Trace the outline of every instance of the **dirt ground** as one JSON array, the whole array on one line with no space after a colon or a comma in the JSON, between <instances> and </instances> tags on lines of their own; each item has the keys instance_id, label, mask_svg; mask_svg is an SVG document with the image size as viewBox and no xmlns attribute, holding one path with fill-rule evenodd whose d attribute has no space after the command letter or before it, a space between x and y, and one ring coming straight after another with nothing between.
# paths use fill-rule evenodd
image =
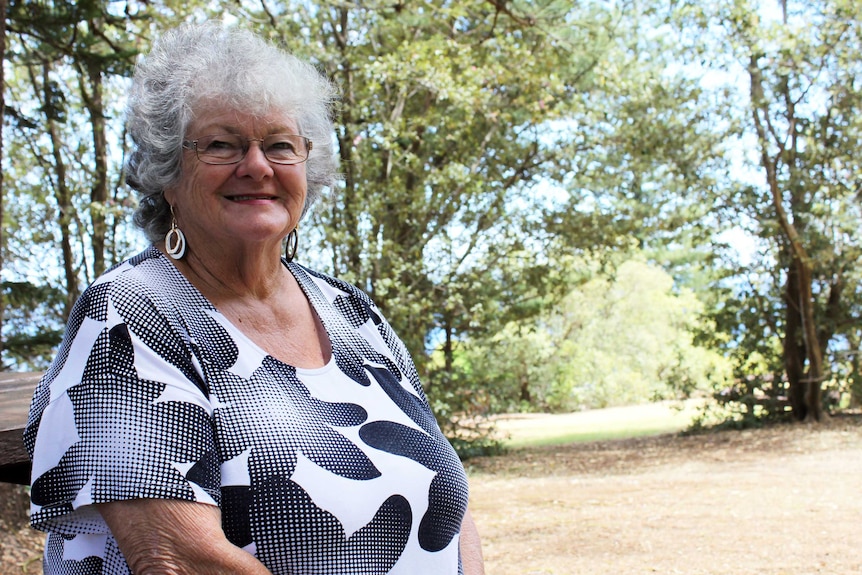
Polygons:
<instances>
[{"instance_id":1,"label":"dirt ground","mask_svg":"<svg viewBox=\"0 0 862 575\"><path fill-rule=\"evenodd\" d=\"M862 547L859 540L862 516L862 418L842 416L820 426L784 425L765 429L692 436L668 436L548 448L468 461L471 476L473 513L482 535L488 575L705 574L797 575L862 573Z\"/></svg>"},{"instance_id":2,"label":"dirt ground","mask_svg":"<svg viewBox=\"0 0 862 575\"><path fill-rule=\"evenodd\" d=\"M730 431L693 436L666 436L525 450L503 456L468 460L472 494L472 511L482 533L487 575L595 575L680 574L789 575L862 573L862 547L859 542L862 519L862 417L841 417L820 426L788 425L738 432ZM26 527L26 494L22 488L0 484L0 575L39 573L42 536Z\"/></svg>"}]
</instances>

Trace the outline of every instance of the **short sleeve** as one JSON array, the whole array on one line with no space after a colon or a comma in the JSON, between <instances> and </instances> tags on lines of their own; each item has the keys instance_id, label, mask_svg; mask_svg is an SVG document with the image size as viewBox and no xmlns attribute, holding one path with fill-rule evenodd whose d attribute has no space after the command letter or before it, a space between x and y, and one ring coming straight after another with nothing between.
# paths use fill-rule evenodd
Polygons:
<instances>
[{"instance_id":1,"label":"short sleeve","mask_svg":"<svg viewBox=\"0 0 862 575\"><path fill-rule=\"evenodd\" d=\"M120 272L99 285L92 285L76 305L57 359L38 386L24 438L33 460L31 495L31 523L35 528L69 534L107 532L99 514L92 511L91 504L143 498L175 499L219 505L219 467L212 427L212 409L188 340L179 324L170 316L170 306Z\"/></svg>"}]
</instances>

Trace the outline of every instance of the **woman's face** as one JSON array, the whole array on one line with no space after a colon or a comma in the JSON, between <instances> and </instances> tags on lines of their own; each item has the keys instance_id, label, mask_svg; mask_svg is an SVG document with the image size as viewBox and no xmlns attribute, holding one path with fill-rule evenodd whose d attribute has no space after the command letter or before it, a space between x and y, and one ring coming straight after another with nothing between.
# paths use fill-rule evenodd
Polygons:
<instances>
[{"instance_id":1,"label":"woman's face","mask_svg":"<svg viewBox=\"0 0 862 575\"><path fill-rule=\"evenodd\" d=\"M298 224L306 198L307 187L305 164L282 165L269 162L264 155L258 142L251 142L248 153L238 164L212 165L197 160L194 150L184 150L181 181L165 191L165 198L173 207L178 226L186 236L190 250L212 249L224 252L224 248L243 242L256 247L275 242L280 246L282 240ZM273 134L298 134L296 122L281 114L255 116L211 104L196 110L197 119L189 126L186 141L217 134L236 134L244 138L261 138Z\"/></svg>"}]
</instances>

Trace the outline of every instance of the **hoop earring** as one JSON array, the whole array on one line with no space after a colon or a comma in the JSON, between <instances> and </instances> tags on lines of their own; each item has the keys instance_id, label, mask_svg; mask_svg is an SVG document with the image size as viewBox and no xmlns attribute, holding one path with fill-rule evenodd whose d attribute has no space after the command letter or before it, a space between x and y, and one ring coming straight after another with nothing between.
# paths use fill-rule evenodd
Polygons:
<instances>
[{"instance_id":1,"label":"hoop earring","mask_svg":"<svg viewBox=\"0 0 862 575\"><path fill-rule=\"evenodd\" d=\"M173 206L170 207L172 217L170 230L166 233L165 240L165 250L170 257L176 260L182 259L185 254L187 245L185 236L182 231L178 228L174 215Z\"/></svg>"},{"instance_id":2,"label":"hoop earring","mask_svg":"<svg viewBox=\"0 0 862 575\"><path fill-rule=\"evenodd\" d=\"M294 257L296 256L298 244L298 226L292 230L286 239L285 252L285 257L288 263L293 261Z\"/></svg>"}]
</instances>

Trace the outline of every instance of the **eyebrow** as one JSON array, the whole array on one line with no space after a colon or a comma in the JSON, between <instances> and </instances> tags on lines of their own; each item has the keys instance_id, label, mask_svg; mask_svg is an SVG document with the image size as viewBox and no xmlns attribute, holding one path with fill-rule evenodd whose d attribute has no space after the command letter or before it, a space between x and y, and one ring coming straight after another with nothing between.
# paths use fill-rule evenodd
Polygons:
<instances>
[{"instance_id":1,"label":"eyebrow","mask_svg":"<svg viewBox=\"0 0 862 575\"><path fill-rule=\"evenodd\" d=\"M243 126L236 124L220 124L204 124L202 128L197 128L199 135L210 135L224 133L242 136ZM295 123L291 126L284 124L273 124L273 128L267 131L264 135L281 134L299 134L299 128Z\"/></svg>"}]
</instances>

